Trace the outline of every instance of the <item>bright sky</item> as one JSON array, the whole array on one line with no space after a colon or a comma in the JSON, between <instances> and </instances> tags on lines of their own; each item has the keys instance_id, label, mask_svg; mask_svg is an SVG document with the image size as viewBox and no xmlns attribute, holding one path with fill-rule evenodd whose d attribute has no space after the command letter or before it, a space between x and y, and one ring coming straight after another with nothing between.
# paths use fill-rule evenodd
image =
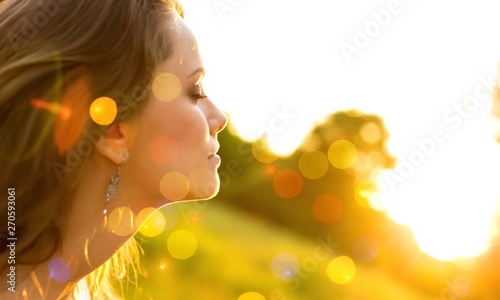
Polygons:
<instances>
[{"instance_id":1,"label":"bright sky","mask_svg":"<svg viewBox=\"0 0 500 300\"><path fill-rule=\"evenodd\" d=\"M500 177L500 146L494 142L490 117L491 99L488 89L493 85L500 56L500 3L496 0L461 1L399 0L364 0L352 1L314 0L305 1L293 0L210 0L204 1L182 0L186 13L186 20L197 36L207 71L204 87L211 98L230 115L232 123L239 134L248 139L254 139L268 131L272 149L280 153L288 153L294 150L314 124L332 112L352 108L382 117L390 134L388 148L401 162L406 160L411 167L399 165L399 171L380 176L382 192L378 205L398 222L410 226L421 248L434 257L444 259L478 255L485 250L491 237L496 232L491 231L492 215L497 209L499 190L496 182ZM422 141L433 138L433 132L435 136L435 148ZM426 153L419 149L418 142L431 148Z\"/></svg>"}]
</instances>

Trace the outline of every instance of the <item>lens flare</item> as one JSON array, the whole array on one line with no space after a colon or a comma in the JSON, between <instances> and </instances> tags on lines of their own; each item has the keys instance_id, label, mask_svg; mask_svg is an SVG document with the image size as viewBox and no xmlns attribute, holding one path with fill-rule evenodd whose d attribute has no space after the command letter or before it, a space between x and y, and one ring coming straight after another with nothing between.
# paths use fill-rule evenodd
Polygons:
<instances>
[{"instance_id":1,"label":"lens flare","mask_svg":"<svg viewBox=\"0 0 500 300\"><path fill-rule=\"evenodd\" d=\"M55 257L50 260L50 261L48 265L48 271L50 278L57 282L65 282L69 280L70 278L71 272L69 267L67 263L61 258Z\"/></svg>"},{"instance_id":2,"label":"lens flare","mask_svg":"<svg viewBox=\"0 0 500 300\"><path fill-rule=\"evenodd\" d=\"M160 190L163 196L167 199L171 201L177 201L182 199L188 195L189 189L189 182L186 176L181 173L177 172L167 173L160 181Z\"/></svg>"},{"instance_id":3,"label":"lens flare","mask_svg":"<svg viewBox=\"0 0 500 300\"><path fill-rule=\"evenodd\" d=\"M303 180L301 175L297 171L290 169L285 169L276 173L273 180L273 186L276 193L281 197L289 199L295 197L301 193L303 186Z\"/></svg>"},{"instance_id":4,"label":"lens flare","mask_svg":"<svg viewBox=\"0 0 500 300\"><path fill-rule=\"evenodd\" d=\"M265 167L264 172L269 175L273 175L276 171L276 167L273 165L269 165Z\"/></svg>"},{"instance_id":5,"label":"lens flare","mask_svg":"<svg viewBox=\"0 0 500 300\"><path fill-rule=\"evenodd\" d=\"M74 146L80 137L88 121L89 114L83 112L88 111L88 104L91 100L88 81L84 78L79 78L65 90L61 100L61 107L65 107L69 114L66 114L67 118L57 118L54 127L54 138L59 155L64 153Z\"/></svg>"},{"instance_id":6,"label":"lens flare","mask_svg":"<svg viewBox=\"0 0 500 300\"><path fill-rule=\"evenodd\" d=\"M149 237L153 237L159 235L164 231L166 223L165 218L162 212L153 207L149 207L142 210L137 216L136 221L136 225L138 229L139 227L139 232L145 236Z\"/></svg>"},{"instance_id":7,"label":"lens flare","mask_svg":"<svg viewBox=\"0 0 500 300\"><path fill-rule=\"evenodd\" d=\"M327 156L323 152L319 151L310 151L302 154L300 158L298 163L299 165L299 169L303 176L309 179L318 179L324 176L328 169L329 164Z\"/></svg>"},{"instance_id":8,"label":"lens flare","mask_svg":"<svg viewBox=\"0 0 500 300\"><path fill-rule=\"evenodd\" d=\"M349 168L354 164L356 160L357 152L356 147L350 142L346 140L338 140L331 144L328 151L328 158L331 164L336 168L341 169L345 169Z\"/></svg>"},{"instance_id":9,"label":"lens flare","mask_svg":"<svg viewBox=\"0 0 500 300\"><path fill-rule=\"evenodd\" d=\"M64 107L58 103L52 103L39 99L32 99L31 101L30 99L30 104L34 107L44 109L51 112L55 114L58 114L61 119L65 121L68 120L71 115L71 111L68 107Z\"/></svg>"},{"instance_id":10,"label":"lens flare","mask_svg":"<svg viewBox=\"0 0 500 300\"><path fill-rule=\"evenodd\" d=\"M313 204L313 213L316 219L321 222L326 224L330 224L338 221L341 217L343 213L343 205L341 200L336 196L332 194L323 194L316 198Z\"/></svg>"},{"instance_id":11,"label":"lens flare","mask_svg":"<svg viewBox=\"0 0 500 300\"><path fill-rule=\"evenodd\" d=\"M175 258L180 260L184 260L189 258L193 256L197 249L198 243L196 237L190 232L186 230L177 230L170 235L167 241L167 247L170 254Z\"/></svg>"},{"instance_id":12,"label":"lens flare","mask_svg":"<svg viewBox=\"0 0 500 300\"><path fill-rule=\"evenodd\" d=\"M90 107L90 116L94 122L100 125L108 125L112 123L115 119L117 114L117 107L116 102L112 99L108 97L102 97L95 99L92 103Z\"/></svg>"},{"instance_id":13,"label":"lens flare","mask_svg":"<svg viewBox=\"0 0 500 300\"><path fill-rule=\"evenodd\" d=\"M327 274L331 281L338 284L347 284L353 280L356 272L356 267L354 261L350 257L346 256L339 256L334 259L328 264L327 269Z\"/></svg>"},{"instance_id":14,"label":"lens flare","mask_svg":"<svg viewBox=\"0 0 500 300\"><path fill-rule=\"evenodd\" d=\"M109 229L115 234L119 236L127 236L131 235L135 232L136 228L135 215L130 208L126 207L118 207L113 210L109 215L107 224Z\"/></svg>"},{"instance_id":15,"label":"lens flare","mask_svg":"<svg viewBox=\"0 0 500 300\"><path fill-rule=\"evenodd\" d=\"M376 187L374 183L369 181L360 181L356 186L354 194L355 198L355 201L362 207L367 208L371 208L369 200L373 197L371 196L377 192L377 191Z\"/></svg>"},{"instance_id":16,"label":"lens flare","mask_svg":"<svg viewBox=\"0 0 500 300\"><path fill-rule=\"evenodd\" d=\"M360 129L359 134L363 141L370 144L374 144L378 143L381 139L382 138L382 134L381 130L379 126L372 122L370 122L366 124Z\"/></svg>"},{"instance_id":17,"label":"lens flare","mask_svg":"<svg viewBox=\"0 0 500 300\"><path fill-rule=\"evenodd\" d=\"M152 91L154 95L158 100L166 102L170 102L178 98L181 92L182 88L181 83L179 79L176 75L169 73L162 73L157 76L154 80L152 86Z\"/></svg>"},{"instance_id":18,"label":"lens flare","mask_svg":"<svg viewBox=\"0 0 500 300\"><path fill-rule=\"evenodd\" d=\"M275 277L282 280L287 280L291 279L296 276L300 268L299 262L297 258L294 254L288 252L284 252L277 255L272 259L271 266L271 270Z\"/></svg>"}]
</instances>

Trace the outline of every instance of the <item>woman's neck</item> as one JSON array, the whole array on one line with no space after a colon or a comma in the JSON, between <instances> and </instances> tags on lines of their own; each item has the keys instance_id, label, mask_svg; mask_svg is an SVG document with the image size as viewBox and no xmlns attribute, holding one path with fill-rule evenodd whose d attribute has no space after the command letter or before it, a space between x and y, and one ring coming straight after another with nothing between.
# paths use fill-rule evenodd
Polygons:
<instances>
[{"instance_id":1,"label":"woman's neck","mask_svg":"<svg viewBox=\"0 0 500 300\"><path fill-rule=\"evenodd\" d=\"M106 262L136 231L132 229L128 235L117 235L110 230L108 217L103 214L108 186L111 177L114 173L115 169L104 169L96 164L90 159L84 170L70 210L62 227L62 245L58 252L47 262L37 266L32 269L26 266L18 266L16 290L16 297L12 298L12 294L4 294L0 291L0 298L4 299L64 299L78 281ZM108 207L108 214L118 207L126 206L125 193L119 188L117 194Z\"/></svg>"}]
</instances>

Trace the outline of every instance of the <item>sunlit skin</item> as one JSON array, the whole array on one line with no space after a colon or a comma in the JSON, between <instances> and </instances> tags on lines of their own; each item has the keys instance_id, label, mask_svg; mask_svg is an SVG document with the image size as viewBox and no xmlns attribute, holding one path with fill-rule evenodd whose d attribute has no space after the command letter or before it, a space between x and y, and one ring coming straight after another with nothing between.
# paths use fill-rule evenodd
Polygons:
<instances>
[{"instance_id":1,"label":"sunlit skin","mask_svg":"<svg viewBox=\"0 0 500 300\"><path fill-rule=\"evenodd\" d=\"M62 250L55 255L67 262L71 270L71 276L68 282L58 283L48 277L47 264L39 265L30 276L27 269L18 268L18 278L27 278L17 282L17 291L26 291L30 299L56 299L70 282L76 282L110 258L131 235L121 236L112 233L106 225L106 219L103 214L106 192L111 176L115 173L117 165L121 165L121 179L116 196L108 207L110 214L118 207L128 207L136 216L145 208L151 207L158 208L168 203L160 191L160 180L168 173L177 172L189 178L190 191L180 200L207 199L215 195L219 188L219 178L216 170L220 164L220 158L216 155L219 145L216 135L227 125L227 118L211 101L204 92L200 84L204 74L204 69L195 38L182 19L177 17L178 33L174 53L157 68L156 74L166 73L174 74L180 81L182 88L180 93L176 99L168 102L160 101L151 93L143 110L136 119L113 125L106 136L96 146L94 155L87 162L80 185L73 201L74 205L63 227L67 230L63 233ZM150 146L153 140L164 134L174 139L178 147L177 158L167 165L154 162L150 156ZM193 173L204 176L189 176Z\"/></svg>"},{"instance_id":2,"label":"sunlit skin","mask_svg":"<svg viewBox=\"0 0 500 300\"><path fill-rule=\"evenodd\" d=\"M218 191L217 158L212 156L218 151L219 147L216 136L218 132L224 128L227 122L227 118L211 101L204 93L201 84L204 74L203 66L194 37L182 20L178 20L181 32L180 43L183 46L178 48L173 56L158 68L157 74L171 73L177 76L182 86L181 94L177 99L167 102L159 101L152 92L149 101L139 119L134 143L129 152L130 158L123 167L122 185L136 187L126 193L129 197L137 199L151 199L150 206L158 207L158 201L162 202L164 198L160 191L159 184L163 176L171 172L179 172L187 177L194 171L200 168L208 169L210 177L204 177L203 180L189 182L191 189L200 190L206 190L206 185L213 188L205 194L195 196L191 193L186 195L185 199L201 198L208 198L212 196ZM167 136L175 141L177 152L176 159L167 165L156 164L150 157L150 148L153 142L160 136ZM166 152L171 144L165 144Z\"/></svg>"}]
</instances>

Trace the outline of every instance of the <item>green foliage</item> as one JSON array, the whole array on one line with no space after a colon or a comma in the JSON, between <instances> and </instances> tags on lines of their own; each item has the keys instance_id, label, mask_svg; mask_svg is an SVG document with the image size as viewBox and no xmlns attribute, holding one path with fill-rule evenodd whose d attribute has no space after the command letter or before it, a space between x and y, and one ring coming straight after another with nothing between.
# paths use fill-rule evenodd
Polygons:
<instances>
[{"instance_id":1,"label":"green foliage","mask_svg":"<svg viewBox=\"0 0 500 300\"><path fill-rule=\"evenodd\" d=\"M144 278L140 278L138 289L128 294L128 299L179 299L236 300L243 293L252 291L260 293L268 300L337 299L431 299L438 297L443 286L440 282L455 271L450 265L442 265L439 272L421 272L438 285L427 286L421 278L414 278L414 272L435 262L424 255L413 255L419 252L408 230L396 225L382 214L356 201L357 186L362 181L371 182L379 169L393 167L394 161L384 146L388 135L380 118L353 111L335 113L318 125L291 156L279 158L271 163L260 163L252 153L253 144L242 140L228 130L220 134L222 164L220 168L221 190L217 197L209 201L172 204L179 216L179 223L155 238L143 238L144 256ZM280 170L293 170L300 174L299 161L305 152L320 151L327 156L332 143L340 140L348 141L356 147L358 163L346 169L337 169L329 163L325 174L317 179L302 178L302 187L296 196L284 199L278 195L273 184L274 177ZM198 245L196 253L186 260L177 260L170 255L166 246L169 235L178 228L187 230L197 237ZM355 260L357 271L353 281L345 285L333 283L326 274L328 263L338 255L347 255ZM341 202L342 211L338 220L331 223L320 222L314 212L315 199L324 194L335 195ZM271 270L271 262L276 255L283 252L293 253L300 263L300 273L288 280L283 281L274 276ZM335 242L335 249L328 253L320 249L321 240L329 239ZM358 246L366 237L373 245ZM285 188L295 189L295 181ZM378 159L369 161L375 152Z\"/></svg>"},{"instance_id":2,"label":"green foliage","mask_svg":"<svg viewBox=\"0 0 500 300\"><path fill-rule=\"evenodd\" d=\"M390 157L385 147L385 142L388 135L380 118L372 115L364 115L353 111L348 113L342 112L331 115L328 119L313 130L302 146L289 157L280 158L271 164L264 164L259 162L252 156L251 145L226 131L222 133L220 138L222 146L220 151L223 162L220 169L224 171L228 163L236 162L241 169L241 174L224 181L225 185L216 200L246 210L310 237L314 237L325 232L331 232L337 235L347 232L352 236L360 235L363 231L362 227L369 230L374 224L386 220L382 216L359 206L354 199L355 186L361 180L368 179L369 175L357 174L355 168L340 170L330 165L325 176L314 180L304 178L304 187L299 195L291 199L282 199L274 192L272 179L274 174L280 170L287 169L299 170L298 162L302 154L308 151L317 150L327 154L331 144L338 140L346 140L352 142L358 151L359 155L377 151L385 160L385 164L373 164L370 170L374 172L382 168L387 168L393 165L394 159ZM334 224L329 226L317 221L312 213L313 201L320 195L327 193L336 195L343 201L344 211L342 219ZM370 122L380 128L381 135L380 140L373 144L366 143L358 134L362 127ZM341 243L347 247L351 243ZM363 220L362 225L358 220Z\"/></svg>"}]
</instances>

